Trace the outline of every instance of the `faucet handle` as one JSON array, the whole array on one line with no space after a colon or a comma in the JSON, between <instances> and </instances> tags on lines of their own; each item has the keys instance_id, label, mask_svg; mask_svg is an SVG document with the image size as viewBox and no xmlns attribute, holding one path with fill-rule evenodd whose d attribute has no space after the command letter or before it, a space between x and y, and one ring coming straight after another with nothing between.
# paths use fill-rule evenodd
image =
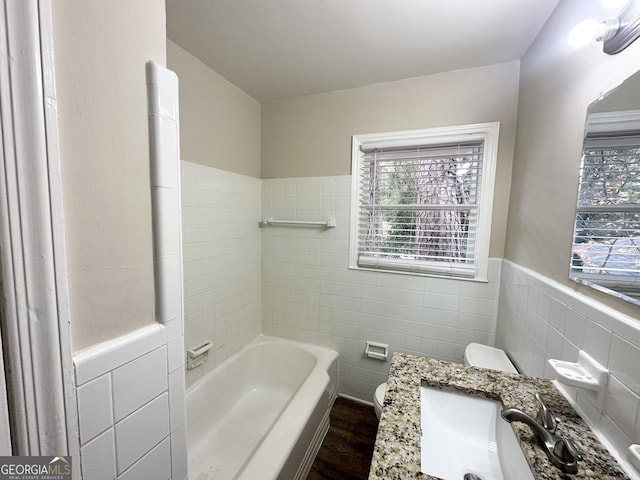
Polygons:
<instances>
[{"instance_id":1,"label":"faucet handle","mask_svg":"<svg viewBox=\"0 0 640 480\"><path fill-rule=\"evenodd\" d=\"M577 449L575 445L570 439L566 438L561 438L555 443L553 450L554 455L563 462L570 464L574 464L578 461L582 461L583 457L579 450Z\"/></svg>"},{"instance_id":2,"label":"faucet handle","mask_svg":"<svg viewBox=\"0 0 640 480\"><path fill-rule=\"evenodd\" d=\"M569 454L573 456L576 460L580 461L584 459L581 453L570 439L566 438L564 438L565 446L566 449Z\"/></svg>"},{"instance_id":3,"label":"faucet handle","mask_svg":"<svg viewBox=\"0 0 640 480\"><path fill-rule=\"evenodd\" d=\"M544 402L537 391L534 396L536 401L540 407L536 417L536 420L547 430L555 433L559 419L555 417L551 411Z\"/></svg>"}]
</instances>

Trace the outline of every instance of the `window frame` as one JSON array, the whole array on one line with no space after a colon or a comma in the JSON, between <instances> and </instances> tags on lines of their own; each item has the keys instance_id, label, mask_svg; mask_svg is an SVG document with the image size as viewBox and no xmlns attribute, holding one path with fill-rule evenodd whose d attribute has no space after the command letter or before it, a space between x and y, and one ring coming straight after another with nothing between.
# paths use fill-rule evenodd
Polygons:
<instances>
[{"instance_id":1,"label":"window frame","mask_svg":"<svg viewBox=\"0 0 640 480\"><path fill-rule=\"evenodd\" d=\"M499 133L500 122L485 123L433 128L416 130L354 135L352 139L351 196L349 256L349 269L424 276L472 281L488 282L488 272L489 250L491 236L493 205L497 164ZM358 265L359 250L358 245L358 226L360 210L360 199L359 192L361 183L362 149L421 146L474 141L480 139L483 143L483 168L480 183L477 213L478 217L475 244L474 267L473 276L460 276L451 266L447 267L445 262L433 262L420 260L408 262L399 261L393 263L404 264L407 268L397 269ZM419 271L410 267L417 262L422 265ZM439 264L430 269L428 264Z\"/></svg>"}]
</instances>

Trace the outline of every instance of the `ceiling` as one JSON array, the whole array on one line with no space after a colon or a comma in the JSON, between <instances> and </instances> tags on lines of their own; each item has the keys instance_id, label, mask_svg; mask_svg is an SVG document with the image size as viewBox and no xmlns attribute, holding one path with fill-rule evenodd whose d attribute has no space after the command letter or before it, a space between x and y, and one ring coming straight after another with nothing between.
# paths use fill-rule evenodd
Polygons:
<instances>
[{"instance_id":1,"label":"ceiling","mask_svg":"<svg viewBox=\"0 0 640 480\"><path fill-rule=\"evenodd\" d=\"M521 59L560 0L201 0L167 0L167 35L173 41L208 65L219 74L261 102L290 97L331 91Z\"/></svg>"}]
</instances>

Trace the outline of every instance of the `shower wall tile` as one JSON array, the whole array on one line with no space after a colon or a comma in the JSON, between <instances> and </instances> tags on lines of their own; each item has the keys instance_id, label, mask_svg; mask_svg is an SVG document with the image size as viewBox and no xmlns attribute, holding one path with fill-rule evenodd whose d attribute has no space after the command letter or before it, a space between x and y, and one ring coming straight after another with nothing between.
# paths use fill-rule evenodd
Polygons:
<instances>
[{"instance_id":1,"label":"shower wall tile","mask_svg":"<svg viewBox=\"0 0 640 480\"><path fill-rule=\"evenodd\" d=\"M165 391L163 394L144 405L115 425L116 459L117 471L119 475L123 473L135 463L146 455L157 445L164 440L168 441L169 429L169 416L168 395Z\"/></svg>"},{"instance_id":2,"label":"shower wall tile","mask_svg":"<svg viewBox=\"0 0 640 480\"><path fill-rule=\"evenodd\" d=\"M214 343L205 364L187 372L187 385L191 383L221 363L256 337L261 331L261 231L258 225L261 217L261 180L189 162L182 161L182 216L184 257L185 327L185 345L187 349L209 340Z\"/></svg>"},{"instance_id":3,"label":"shower wall tile","mask_svg":"<svg viewBox=\"0 0 640 480\"><path fill-rule=\"evenodd\" d=\"M186 428L184 424L171 434L171 453L172 461L171 466L172 480L187 480L188 472L188 462L186 434Z\"/></svg>"},{"instance_id":4,"label":"shower wall tile","mask_svg":"<svg viewBox=\"0 0 640 480\"><path fill-rule=\"evenodd\" d=\"M154 237L154 247L156 256L176 255L180 252L180 235L179 190L161 187L152 188L152 200L154 205L153 218L154 224L158 226L158 231L162 232Z\"/></svg>"},{"instance_id":5,"label":"shower wall tile","mask_svg":"<svg viewBox=\"0 0 640 480\"><path fill-rule=\"evenodd\" d=\"M176 339L171 341L167 344L168 352L168 366L169 372L174 372L179 369L183 366L184 348L184 342L182 334L180 337Z\"/></svg>"},{"instance_id":6,"label":"shower wall tile","mask_svg":"<svg viewBox=\"0 0 640 480\"><path fill-rule=\"evenodd\" d=\"M131 333L78 352L74 357L74 365L77 385L79 386L102 375L151 351L158 348L162 345L162 329L157 323L135 331Z\"/></svg>"},{"instance_id":7,"label":"shower wall tile","mask_svg":"<svg viewBox=\"0 0 640 480\"><path fill-rule=\"evenodd\" d=\"M84 479L99 480L112 480L116 479L116 470L115 447L114 434L113 429L109 429L94 439L84 444L81 448L81 452L82 474Z\"/></svg>"},{"instance_id":8,"label":"shower wall tile","mask_svg":"<svg viewBox=\"0 0 640 480\"><path fill-rule=\"evenodd\" d=\"M141 459L130 468L125 474L121 476L119 480L133 480L146 479L171 480L170 443L168 438L166 438Z\"/></svg>"},{"instance_id":9,"label":"shower wall tile","mask_svg":"<svg viewBox=\"0 0 640 480\"><path fill-rule=\"evenodd\" d=\"M173 431L184 425L185 399L185 384L184 373L182 369L179 369L169 374L169 383L168 387L169 391L170 420L172 432Z\"/></svg>"},{"instance_id":10,"label":"shower wall tile","mask_svg":"<svg viewBox=\"0 0 640 480\"><path fill-rule=\"evenodd\" d=\"M111 427L114 423L113 415L111 377L109 374L105 374L79 387L77 391L78 407L79 415L80 437L83 444L88 442L96 436Z\"/></svg>"},{"instance_id":11,"label":"shower wall tile","mask_svg":"<svg viewBox=\"0 0 640 480\"><path fill-rule=\"evenodd\" d=\"M182 268L180 255L168 255L155 258L156 282L156 308L158 321L165 323L177 318L181 318L183 306L182 297Z\"/></svg>"},{"instance_id":12,"label":"shower wall tile","mask_svg":"<svg viewBox=\"0 0 640 480\"><path fill-rule=\"evenodd\" d=\"M184 370L180 354L180 361L168 362L171 349L167 346L177 341L182 342L180 322L175 320L164 324L156 324L81 352L74 359L77 389L79 427L81 434L81 469L85 479L104 478L123 480L133 478L171 478L171 469L185 474L178 479L183 480L186 476L186 452L184 392ZM171 454L154 467L158 447L166 443L162 450ZM167 474L150 477L138 474L159 467Z\"/></svg>"},{"instance_id":13,"label":"shower wall tile","mask_svg":"<svg viewBox=\"0 0 640 480\"><path fill-rule=\"evenodd\" d=\"M500 275L500 260L490 260L490 283L479 283L453 279L443 279L420 276L348 270L351 176L271 179L262 180L262 217L291 220L324 220L336 218L337 227L329 230L295 227L266 227L262 229L262 323L264 333L328 346L339 351L341 357L340 392L370 402L376 386L387 379L389 364L363 356L366 340L388 343L391 351L400 351L458 362L462 361L464 348L471 341L494 344Z\"/></svg>"},{"instance_id":14,"label":"shower wall tile","mask_svg":"<svg viewBox=\"0 0 640 480\"><path fill-rule=\"evenodd\" d=\"M158 349L114 370L111 375L113 384L114 402L113 408L116 422L124 418L138 408L167 390L167 354L166 347L164 346Z\"/></svg>"},{"instance_id":15,"label":"shower wall tile","mask_svg":"<svg viewBox=\"0 0 640 480\"><path fill-rule=\"evenodd\" d=\"M608 384L604 396L604 404L600 406L595 395L587 391L571 387L561 387L577 404L588 421L602 431L617 450L624 456L629 445L640 441L640 420L637 413L640 408L640 326L637 320L607 307L554 281L509 261L503 260L496 335L496 345L505 350L523 373L535 376L553 378L553 373L547 361L551 358L577 362L579 350L583 350L609 370Z\"/></svg>"},{"instance_id":16,"label":"shower wall tile","mask_svg":"<svg viewBox=\"0 0 640 480\"><path fill-rule=\"evenodd\" d=\"M638 397L614 377L609 379L606 392L605 412L621 429L630 440L635 437L635 430L638 407L640 401Z\"/></svg>"},{"instance_id":17,"label":"shower wall tile","mask_svg":"<svg viewBox=\"0 0 640 480\"><path fill-rule=\"evenodd\" d=\"M180 188L179 175L179 144L178 79L175 73L154 62L146 63L148 114L151 134L150 149L150 155L153 160L150 165L151 177L151 186L176 189Z\"/></svg>"}]
</instances>

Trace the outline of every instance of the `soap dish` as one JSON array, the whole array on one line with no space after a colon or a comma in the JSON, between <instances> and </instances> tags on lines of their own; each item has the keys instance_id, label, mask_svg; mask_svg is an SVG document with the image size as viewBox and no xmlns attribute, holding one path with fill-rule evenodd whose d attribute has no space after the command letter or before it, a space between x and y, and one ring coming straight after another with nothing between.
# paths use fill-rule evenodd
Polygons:
<instances>
[{"instance_id":1,"label":"soap dish","mask_svg":"<svg viewBox=\"0 0 640 480\"><path fill-rule=\"evenodd\" d=\"M548 362L554 371L558 380L567 385L596 391L600 391L603 387L608 371L593 359L585 352L581 350L578 356L578 362L572 362L553 359L549 359Z\"/></svg>"},{"instance_id":2,"label":"soap dish","mask_svg":"<svg viewBox=\"0 0 640 480\"><path fill-rule=\"evenodd\" d=\"M598 384L597 380L590 376L588 372L583 367L576 363L554 359L550 359L549 363L557 375L558 380L567 385L585 388L592 390L598 390Z\"/></svg>"}]
</instances>

